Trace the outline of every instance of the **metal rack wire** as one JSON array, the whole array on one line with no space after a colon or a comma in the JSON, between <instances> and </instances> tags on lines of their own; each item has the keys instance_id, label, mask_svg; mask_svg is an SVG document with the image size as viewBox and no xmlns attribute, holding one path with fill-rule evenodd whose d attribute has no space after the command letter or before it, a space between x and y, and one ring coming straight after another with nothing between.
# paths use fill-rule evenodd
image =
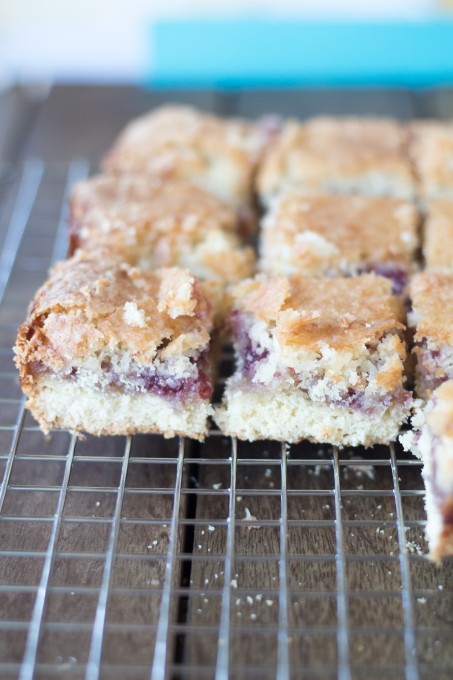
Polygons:
<instances>
[{"instance_id":1,"label":"metal rack wire","mask_svg":"<svg viewBox=\"0 0 453 680\"><path fill-rule=\"evenodd\" d=\"M450 678L453 672L453 563L436 568L425 559L423 493L419 462L392 448L378 447L370 451L345 451L303 444L291 448L271 441L251 445L229 440L214 428L205 444L147 436L77 440L64 431L45 438L24 408L10 350L29 301L52 261L64 256L66 247L66 198L72 182L88 174L88 164L80 158L65 166L29 160L20 168L5 168L0 179L1 258L0 299L0 468L4 477L0 492L0 675L5 678L149 678L156 680L171 678L342 678ZM224 355L225 372L231 357Z\"/></svg>"}]
</instances>

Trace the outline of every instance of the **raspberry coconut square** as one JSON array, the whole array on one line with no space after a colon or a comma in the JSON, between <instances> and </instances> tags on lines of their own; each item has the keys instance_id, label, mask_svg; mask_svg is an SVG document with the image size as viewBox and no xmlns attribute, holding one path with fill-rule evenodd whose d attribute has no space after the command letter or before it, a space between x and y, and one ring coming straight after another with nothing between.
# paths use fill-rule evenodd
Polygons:
<instances>
[{"instance_id":1,"label":"raspberry coconut square","mask_svg":"<svg viewBox=\"0 0 453 680\"><path fill-rule=\"evenodd\" d=\"M412 401L411 395L404 387L403 363L406 357L402 305L398 298L392 295L390 280L371 274L365 274L354 278L315 279L296 275L288 278L261 275L233 286L231 320L237 365L235 374L227 381L222 404L216 411L215 418L223 432L246 440L271 439L294 442L304 439L343 446L370 445L395 441L402 424L408 416Z\"/></svg>"},{"instance_id":2,"label":"raspberry coconut square","mask_svg":"<svg viewBox=\"0 0 453 680\"><path fill-rule=\"evenodd\" d=\"M201 283L188 271L175 268L146 272L122 263L104 250L87 255L82 253L55 266L48 280L35 296L25 323L20 327L15 350L22 388L28 397L27 406L44 431L61 428L98 435L156 432L168 437L180 435L201 439L205 436L208 416L213 412L210 403L212 391L210 347L215 315L215 304L218 291L213 283Z\"/></svg>"},{"instance_id":3,"label":"raspberry coconut square","mask_svg":"<svg viewBox=\"0 0 453 680\"><path fill-rule=\"evenodd\" d=\"M293 120L289 120L276 140L266 152L257 180L258 191L263 204L267 205L272 197L291 186L308 191L321 191L329 193L357 193L367 195L385 195L408 199L413 197L415 192L415 181L408 155L409 134L405 126L392 119L369 117L326 117L313 118L304 123Z\"/></svg>"},{"instance_id":4,"label":"raspberry coconut square","mask_svg":"<svg viewBox=\"0 0 453 680\"><path fill-rule=\"evenodd\" d=\"M371 271L392 279L394 293L401 293L405 287L409 274L415 270L415 252L418 245L418 218L416 208L410 203L396 198L350 195L306 194L296 189L289 189L273 200L270 209L262 221L259 268L266 273L290 275L296 273L317 277L332 276L352 276Z\"/></svg>"},{"instance_id":5,"label":"raspberry coconut square","mask_svg":"<svg viewBox=\"0 0 453 680\"><path fill-rule=\"evenodd\" d=\"M267 125L236 118L222 118L182 105L171 105L157 108L129 123L120 134L103 163L103 171L116 174L142 174L156 176L166 179L183 179L197 185L223 200L239 213L250 230L250 215L252 207L252 191L254 176L263 152L275 131Z\"/></svg>"},{"instance_id":6,"label":"raspberry coconut square","mask_svg":"<svg viewBox=\"0 0 453 680\"><path fill-rule=\"evenodd\" d=\"M118 176L98 175L78 184L72 194L70 221L71 243L71 254L78 249L107 248L130 264L149 269L177 266L188 269L201 278L227 283L235 282L254 273L254 254L251 248L242 246L238 230L238 217L233 209L214 196L188 182L136 175Z\"/></svg>"}]
</instances>

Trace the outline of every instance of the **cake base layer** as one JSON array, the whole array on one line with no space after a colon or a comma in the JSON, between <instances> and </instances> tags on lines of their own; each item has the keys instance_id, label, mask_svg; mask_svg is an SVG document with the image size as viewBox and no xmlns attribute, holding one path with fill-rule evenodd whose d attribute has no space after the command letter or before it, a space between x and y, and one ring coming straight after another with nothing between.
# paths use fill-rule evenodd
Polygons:
<instances>
[{"instance_id":1,"label":"cake base layer","mask_svg":"<svg viewBox=\"0 0 453 680\"><path fill-rule=\"evenodd\" d=\"M266 439L296 443L304 439L319 443L328 443L339 446L371 446L375 444L385 444L396 440L401 426L408 414L400 405L375 416L371 416L352 409L325 403L314 402L307 398L303 392L288 393L268 390L243 391L238 389L227 388L223 404L216 409L215 419L219 427L225 434L235 436L242 440L254 441Z\"/></svg>"},{"instance_id":2,"label":"cake base layer","mask_svg":"<svg viewBox=\"0 0 453 680\"><path fill-rule=\"evenodd\" d=\"M153 394L130 394L119 392L100 392L82 387L75 382L63 381L47 376L38 380L34 389L27 402L27 407L38 421L42 430L46 433L52 429L64 429L96 435L130 435L138 433L158 433L168 438L180 435L196 439L203 440L207 432L207 419L214 411L208 400L192 400L185 404Z\"/></svg>"}]
</instances>

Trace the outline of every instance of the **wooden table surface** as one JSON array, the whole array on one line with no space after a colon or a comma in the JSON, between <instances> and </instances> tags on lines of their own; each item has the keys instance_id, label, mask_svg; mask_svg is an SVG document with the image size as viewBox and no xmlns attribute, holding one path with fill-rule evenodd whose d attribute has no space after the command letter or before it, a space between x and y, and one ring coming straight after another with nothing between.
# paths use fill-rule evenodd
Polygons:
<instances>
[{"instance_id":1,"label":"wooden table surface","mask_svg":"<svg viewBox=\"0 0 453 680\"><path fill-rule=\"evenodd\" d=\"M172 568L166 678L214 678L227 588L231 598L228 624L230 656L229 677L236 678L448 678L453 677L453 564L437 569L417 553L427 550L423 535L424 510L420 469L398 451L397 479L388 448L334 454L329 447L292 446L287 465L282 465L280 444L238 444L233 542L229 530L232 443L226 438L213 434L204 445L186 442L182 467L179 515L175 517L173 492L177 478L179 456L178 441L164 442L160 437L134 437L121 508L115 507L125 449L124 438L88 439L77 443L52 559L41 625L35 677L85 677L86 662L93 647L92 629L106 572L106 554L117 523L102 652L102 677L149 677L162 610L168 559ZM414 92L391 90L158 91L130 87L58 86L50 90L16 90L0 95L0 162L17 163L38 157L50 168L40 187L37 202L24 235L2 309L2 347L10 347L27 302L45 272L64 193L64 170L75 157L88 158L92 172L122 126L131 118L165 101L185 102L222 114L255 117L269 112L304 118L318 113L391 115L402 119L453 116L453 91ZM0 669L3 677L18 677L51 533L70 443L67 432L44 439L27 415L7 484L3 515L16 521L0 522ZM17 186L13 181L0 196L1 240L3 244ZM286 569L281 571L282 502L285 506ZM224 582L227 554L234 548L229 585ZM169 556L171 520L178 522L173 554ZM290 672L281 654L288 649ZM19 396L11 378L7 389ZM287 495L281 496L287 471ZM359 467L371 459L375 467ZM404 515L398 519L398 500ZM279 630L288 638L279 642ZM21 560L15 552L27 551Z\"/></svg>"}]
</instances>

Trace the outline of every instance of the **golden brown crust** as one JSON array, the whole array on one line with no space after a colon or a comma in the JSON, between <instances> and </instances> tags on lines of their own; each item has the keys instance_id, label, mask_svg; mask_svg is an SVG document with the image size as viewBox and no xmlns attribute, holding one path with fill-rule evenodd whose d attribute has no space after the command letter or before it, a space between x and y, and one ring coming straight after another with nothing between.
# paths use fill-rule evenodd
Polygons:
<instances>
[{"instance_id":1,"label":"golden brown crust","mask_svg":"<svg viewBox=\"0 0 453 680\"><path fill-rule=\"evenodd\" d=\"M222 119L186 106L162 106L131 122L120 135L111 151L104 160L103 167L105 171L116 173L142 173L167 178L178 178L187 179L201 186L209 188L237 208L250 202L251 186L254 171L269 137L258 125L238 119Z\"/></svg>"},{"instance_id":2,"label":"golden brown crust","mask_svg":"<svg viewBox=\"0 0 453 680\"><path fill-rule=\"evenodd\" d=\"M266 271L281 271L285 264L296 271L310 275L322 275L330 271L347 273L352 269L369 264L390 263L410 271L417 243L417 211L410 202L388 197L316 194L307 195L293 188L283 193L277 200L263 222L261 267ZM285 255L288 262L281 262Z\"/></svg>"},{"instance_id":3,"label":"golden brown crust","mask_svg":"<svg viewBox=\"0 0 453 680\"><path fill-rule=\"evenodd\" d=\"M251 248L242 247L238 233L238 220L234 211L223 202L199 188L186 182L141 176L111 176L101 175L78 184L72 197L70 218L72 253L77 247L88 249L104 247L117 254L130 264L150 269L175 266L192 269L198 276L230 283L252 274L254 270L254 254Z\"/></svg>"},{"instance_id":4,"label":"golden brown crust","mask_svg":"<svg viewBox=\"0 0 453 680\"><path fill-rule=\"evenodd\" d=\"M418 192L423 199L453 198L453 121L424 120L413 123L410 128L411 135L410 154L414 164L418 183Z\"/></svg>"},{"instance_id":5,"label":"golden brown crust","mask_svg":"<svg viewBox=\"0 0 453 680\"><path fill-rule=\"evenodd\" d=\"M386 279L370 274L352 278L316 279L295 275L290 278L257 276L254 280L240 283L231 290L236 308L253 314L268 322L275 322L275 333L281 345L299 346L316 351L322 346L328 346L338 351L351 349L378 341L385 333L404 329L402 304L391 292L391 283Z\"/></svg>"},{"instance_id":6,"label":"golden brown crust","mask_svg":"<svg viewBox=\"0 0 453 680\"><path fill-rule=\"evenodd\" d=\"M158 234L182 234L186 232L201 237L213 229L218 228L229 231L237 231L237 217L233 210L220 200L199 188L186 182L175 180L165 182L162 178L137 175L118 176L98 175L76 184L71 199L69 224L74 241L72 251L77 247L91 244L94 238L99 245L111 245L112 239L117 249L142 241L146 243L148 235L150 248L154 244L151 240L153 227Z\"/></svg>"},{"instance_id":7,"label":"golden brown crust","mask_svg":"<svg viewBox=\"0 0 453 680\"><path fill-rule=\"evenodd\" d=\"M253 279L247 280L240 283L229 291L234 301L234 307L251 312L258 318L264 321L269 322L275 321L291 291L290 281L286 278L280 276L272 277L258 276Z\"/></svg>"},{"instance_id":8,"label":"golden brown crust","mask_svg":"<svg viewBox=\"0 0 453 680\"><path fill-rule=\"evenodd\" d=\"M348 117L344 118L316 117L302 124L294 120L288 121L281 134L267 151L258 176L258 191L265 197L277 193L287 185L299 186L310 190L325 189L330 182L334 191L341 191L341 186L355 180L363 183L363 190L358 193L398 195L408 197L413 194L413 178L406 154L408 138L406 129L396 121L383 118L364 118ZM370 182L364 182L368 174Z\"/></svg>"},{"instance_id":9,"label":"golden brown crust","mask_svg":"<svg viewBox=\"0 0 453 680\"><path fill-rule=\"evenodd\" d=\"M432 272L423 272L415 276L410 285L410 293L416 326L415 340L419 342L426 338L436 344L453 343L453 274L447 274Z\"/></svg>"},{"instance_id":10,"label":"golden brown crust","mask_svg":"<svg viewBox=\"0 0 453 680\"><path fill-rule=\"evenodd\" d=\"M55 265L49 279L37 293L30 307L27 319L20 328L15 348L17 365L20 371L22 384L33 382L33 375L36 365L42 365L52 371L66 370L74 363L97 355L123 353L139 365L148 366L163 351L166 357L184 352L188 357L207 347L215 311L210 301L212 288L199 282L188 272L171 269L162 269L153 273L141 271L124 264L103 250L87 255L80 253L71 259Z\"/></svg>"},{"instance_id":11,"label":"golden brown crust","mask_svg":"<svg viewBox=\"0 0 453 680\"><path fill-rule=\"evenodd\" d=\"M424 245L423 252L425 259L426 269L433 271L453 271L453 200L438 200L429 202L427 208L427 216L424 229Z\"/></svg>"}]
</instances>

